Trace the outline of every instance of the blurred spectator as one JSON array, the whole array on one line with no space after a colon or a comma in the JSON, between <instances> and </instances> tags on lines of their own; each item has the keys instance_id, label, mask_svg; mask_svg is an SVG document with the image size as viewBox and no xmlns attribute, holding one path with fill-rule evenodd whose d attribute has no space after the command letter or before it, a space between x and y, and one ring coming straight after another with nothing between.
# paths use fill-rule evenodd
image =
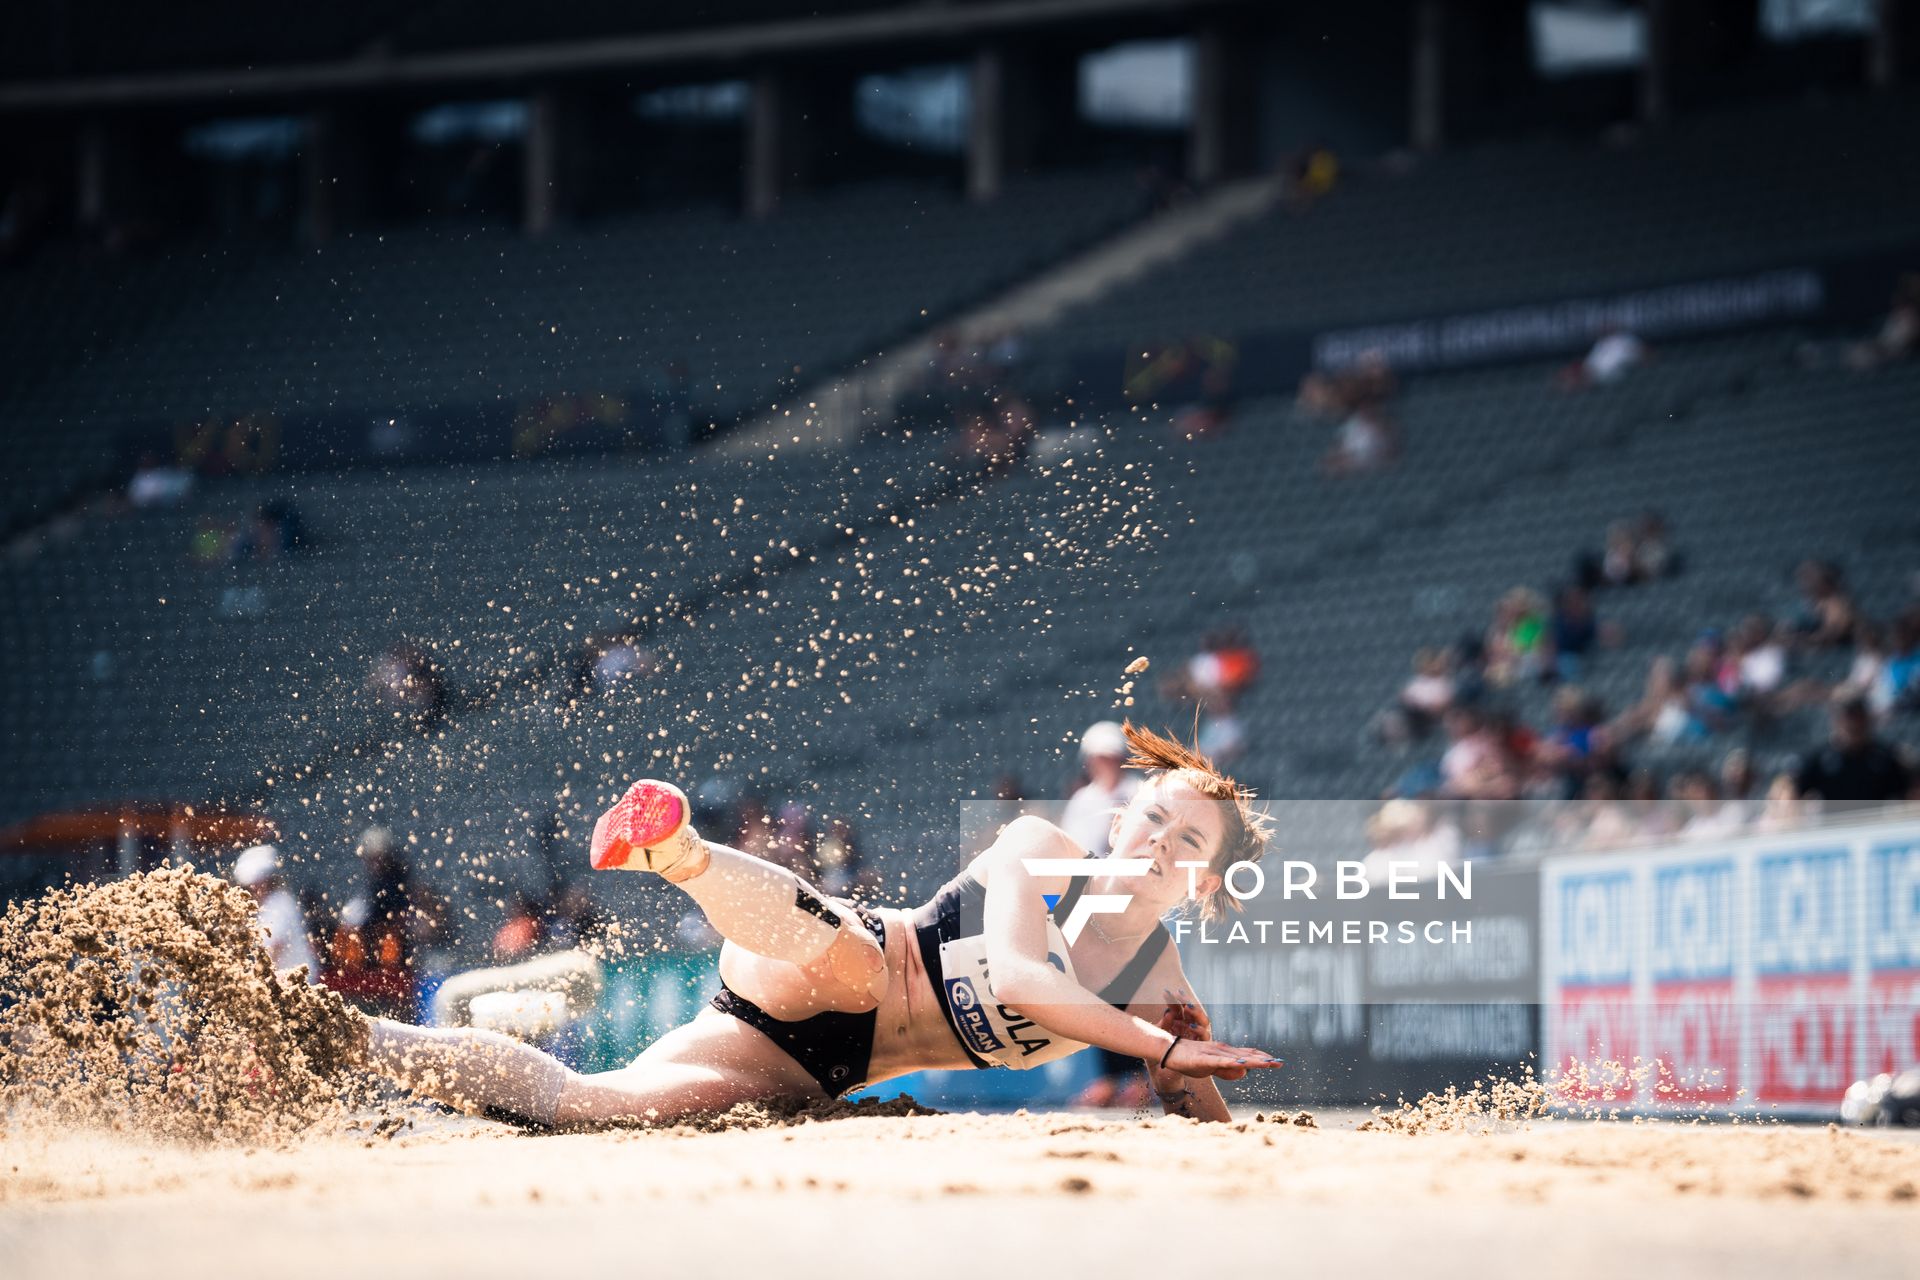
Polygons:
<instances>
[{"instance_id":1,"label":"blurred spectator","mask_svg":"<svg viewBox=\"0 0 1920 1280\"><path fill-rule=\"evenodd\" d=\"M1644 580L1646 575L1639 558L1636 532L1630 521L1614 521L1607 530L1605 547L1600 562L1601 580L1607 585L1616 586L1630 585Z\"/></svg>"},{"instance_id":2,"label":"blurred spectator","mask_svg":"<svg viewBox=\"0 0 1920 1280\"><path fill-rule=\"evenodd\" d=\"M194 485L194 474L184 467L164 464L157 454L146 453L129 481L127 496L130 503L138 509L177 505L190 494Z\"/></svg>"},{"instance_id":3,"label":"blurred spectator","mask_svg":"<svg viewBox=\"0 0 1920 1280\"><path fill-rule=\"evenodd\" d=\"M1769 784L1761 812L1755 823L1755 832L1765 834L1795 830L1804 824L1807 810L1794 774L1783 772L1776 775Z\"/></svg>"},{"instance_id":4,"label":"blurred spectator","mask_svg":"<svg viewBox=\"0 0 1920 1280\"><path fill-rule=\"evenodd\" d=\"M1215 363L1208 365L1203 373L1198 397L1177 407L1172 413L1172 424L1175 435L1184 439L1204 439L1220 435L1231 421L1234 405L1231 363Z\"/></svg>"},{"instance_id":5,"label":"blurred spectator","mask_svg":"<svg viewBox=\"0 0 1920 1280\"><path fill-rule=\"evenodd\" d=\"M777 810L769 846L774 855L773 860L794 870L812 881L818 873L814 867L814 832L811 817L806 806L797 800L787 800Z\"/></svg>"},{"instance_id":6,"label":"blurred spectator","mask_svg":"<svg viewBox=\"0 0 1920 1280\"><path fill-rule=\"evenodd\" d=\"M1800 607L1791 625L1805 644L1819 648L1844 646L1852 643L1858 619L1852 596L1845 587L1842 570L1830 561L1806 559L1795 570L1795 581L1801 597Z\"/></svg>"},{"instance_id":7,"label":"blurred spectator","mask_svg":"<svg viewBox=\"0 0 1920 1280\"><path fill-rule=\"evenodd\" d=\"M1348 371L1336 375L1310 374L1302 383L1297 403L1312 415L1338 421L1335 437L1321 460L1322 471L1330 475L1340 475L1380 469L1398 460L1402 444L1391 404L1398 392L1398 382L1382 354L1369 351Z\"/></svg>"},{"instance_id":8,"label":"blurred spectator","mask_svg":"<svg viewBox=\"0 0 1920 1280\"><path fill-rule=\"evenodd\" d=\"M491 941L491 950L494 963L512 963L530 957L542 943L544 931L541 920L541 910L525 890L515 890L505 919L496 930Z\"/></svg>"},{"instance_id":9,"label":"blurred spectator","mask_svg":"<svg viewBox=\"0 0 1920 1280\"><path fill-rule=\"evenodd\" d=\"M1413 664L1413 674L1400 691L1394 707L1383 713L1376 727L1377 736L1387 744L1400 745L1426 738L1439 724L1442 716L1454 704L1456 692L1452 661L1445 649L1423 648L1416 653Z\"/></svg>"},{"instance_id":10,"label":"blurred spectator","mask_svg":"<svg viewBox=\"0 0 1920 1280\"><path fill-rule=\"evenodd\" d=\"M1201 752L1223 767L1238 760L1247 750L1248 737L1244 722L1231 701L1222 696L1203 711L1196 735L1196 745Z\"/></svg>"},{"instance_id":11,"label":"blurred spectator","mask_svg":"<svg viewBox=\"0 0 1920 1280\"><path fill-rule=\"evenodd\" d=\"M1738 710L1737 699L1722 686L1721 677L1726 648L1718 631L1709 629L1697 638L1686 654L1683 671L1683 688L1690 713L1711 734L1725 729Z\"/></svg>"},{"instance_id":12,"label":"blurred spectator","mask_svg":"<svg viewBox=\"0 0 1920 1280\"><path fill-rule=\"evenodd\" d=\"M1909 273L1901 278L1894 291L1887 315L1875 335L1846 349L1845 363L1852 369L1864 371L1911 358L1920 350L1920 273Z\"/></svg>"},{"instance_id":13,"label":"blurred spectator","mask_svg":"<svg viewBox=\"0 0 1920 1280\"><path fill-rule=\"evenodd\" d=\"M290 498L280 497L261 502L235 535L228 551L229 562L236 564L252 559L275 559L290 555L304 548L306 539L303 522L298 510Z\"/></svg>"},{"instance_id":14,"label":"blurred spectator","mask_svg":"<svg viewBox=\"0 0 1920 1280\"><path fill-rule=\"evenodd\" d=\"M1869 619L1862 618L1856 626L1854 652L1847 676L1835 687L1835 694L1864 698L1871 712L1876 718L1884 717L1892 707L1892 693L1885 631Z\"/></svg>"},{"instance_id":15,"label":"blurred spectator","mask_svg":"<svg viewBox=\"0 0 1920 1280\"><path fill-rule=\"evenodd\" d=\"M422 733L430 732L440 723L449 705L449 693L436 665L426 652L409 641L400 641L375 661L370 683L380 703L387 707L395 719Z\"/></svg>"},{"instance_id":16,"label":"blurred spectator","mask_svg":"<svg viewBox=\"0 0 1920 1280\"><path fill-rule=\"evenodd\" d=\"M843 898L868 888L865 861L852 824L844 817L833 817L828 820L816 846L815 853L820 887L830 896Z\"/></svg>"},{"instance_id":17,"label":"blurred spectator","mask_svg":"<svg viewBox=\"0 0 1920 1280\"><path fill-rule=\"evenodd\" d=\"M1794 779L1801 799L1817 798L1829 802L1881 802L1905 799L1912 779L1907 765L1894 750L1874 737L1871 718L1866 702L1855 695L1835 698L1831 707L1831 734L1829 744L1805 757Z\"/></svg>"},{"instance_id":18,"label":"blurred spectator","mask_svg":"<svg viewBox=\"0 0 1920 1280\"><path fill-rule=\"evenodd\" d=\"M1655 580L1680 573L1680 557L1672 545L1665 516L1657 510L1649 509L1639 515L1634 525L1634 539L1633 556L1642 580Z\"/></svg>"},{"instance_id":19,"label":"blurred spectator","mask_svg":"<svg viewBox=\"0 0 1920 1280\"><path fill-rule=\"evenodd\" d=\"M798 874L806 874L803 866L781 862L782 850L776 848L773 836L773 820L767 809L764 798L752 794L741 797L736 807L736 831L732 844L743 852L784 865Z\"/></svg>"},{"instance_id":20,"label":"blurred spectator","mask_svg":"<svg viewBox=\"0 0 1920 1280\"><path fill-rule=\"evenodd\" d=\"M359 840L363 886L340 911L340 920L326 952L326 984L371 1014L400 1019L412 1018L416 988L412 948L427 929L415 909L413 883L394 841L394 834L385 827L368 827Z\"/></svg>"},{"instance_id":21,"label":"blurred spectator","mask_svg":"<svg viewBox=\"0 0 1920 1280\"><path fill-rule=\"evenodd\" d=\"M1478 703L1485 697L1487 690L1485 642L1482 633L1472 632L1461 636L1452 647L1450 657L1452 677L1455 685L1454 700L1455 705L1468 705Z\"/></svg>"},{"instance_id":22,"label":"blurred spectator","mask_svg":"<svg viewBox=\"0 0 1920 1280\"><path fill-rule=\"evenodd\" d=\"M410 867L400 852L392 830L375 824L365 829L358 840L357 852L361 861L363 880L361 892L348 904L363 903L365 919L376 927L394 927L404 938L408 932L413 903L413 888Z\"/></svg>"},{"instance_id":23,"label":"blurred spectator","mask_svg":"<svg viewBox=\"0 0 1920 1280\"><path fill-rule=\"evenodd\" d=\"M1506 593L1496 605L1485 639L1487 677L1494 685L1503 687L1540 676L1545 668L1548 618L1545 599L1529 587L1515 587Z\"/></svg>"},{"instance_id":24,"label":"blurred spectator","mask_svg":"<svg viewBox=\"0 0 1920 1280\"><path fill-rule=\"evenodd\" d=\"M234 535L233 530L211 515L203 515L198 519L188 547L189 557L197 564L204 566L215 565L227 560Z\"/></svg>"},{"instance_id":25,"label":"blurred spectator","mask_svg":"<svg viewBox=\"0 0 1920 1280\"><path fill-rule=\"evenodd\" d=\"M1617 327L1603 332L1583 359L1561 370L1560 384L1570 390L1619 382L1632 370L1651 360L1651 352L1647 345L1634 334Z\"/></svg>"},{"instance_id":26,"label":"blurred spectator","mask_svg":"<svg viewBox=\"0 0 1920 1280\"><path fill-rule=\"evenodd\" d=\"M1391 422L1371 409L1357 409L1341 422L1329 448L1321 460L1321 468L1331 476L1345 476L1382 468L1400 457L1400 441Z\"/></svg>"},{"instance_id":27,"label":"blurred spectator","mask_svg":"<svg viewBox=\"0 0 1920 1280\"><path fill-rule=\"evenodd\" d=\"M1580 833L1580 844L1587 849L1606 850L1622 848L1635 842L1639 835L1639 827L1626 803L1618 780L1610 772L1595 772L1588 777L1583 788L1580 801L1572 810L1571 829Z\"/></svg>"},{"instance_id":28,"label":"blurred spectator","mask_svg":"<svg viewBox=\"0 0 1920 1280\"><path fill-rule=\"evenodd\" d=\"M1681 813L1678 838L1689 842L1727 839L1739 834L1745 826L1746 816L1742 805L1723 802L1718 786L1710 775L1701 770L1689 770L1674 778L1671 791Z\"/></svg>"},{"instance_id":29,"label":"blurred spectator","mask_svg":"<svg viewBox=\"0 0 1920 1280\"><path fill-rule=\"evenodd\" d=\"M316 941L323 944L332 937L338 922L337 915L329 902L328 895L316 887L310 885L300 888L297 897L310 947Z\"/></svg>"},{"instance_id":30,"label":"blurred spectator","mask_svg":"<svg viewBox=\"0 0 1920 1280\"><path fill-rule=\"evenodd\" d=\"M286 886L279 852L272 844L251 846L240 854L234 865L231 879L253 896L268 955L276 971L285 972L304 966L307 982L317 984L321 981L320 969L308 935L305 916L298 902Z\"/></svg>"},{"instance_id":31,"label":"blurred spectator","mask_svg":"<svg viewBox=\"0 0 1920 1280\"><path fill-rule=\"evenodd\" d=\"M964 407L957 412L958 449L962 457L996 471L1010 469L1026 458L1031 449L1037 428L1036 417L1025 401L1009 393L994 394L988 403L975 407Z\"/></svg>"},{"instance_id":32,"label":"blurred spectator","mask_svg":"<svg viewBox=\"0 0 1920 1280\"><path fill-rule=\"evenodd\" d=\"M1457 868L1463 863L1462 838L1459 828L1439 815L1431 802L1405 799L1389 800L1367 823L1366 832L1370 847L1363 864L1368 881L1377 886L1387 885L1391 871L1398 870L1402 879L1421 881L1438 879L1441 866Z\"/></svg>"},{"instance_id":33,"label":"blurred spectator","mask_svg":"<svg viewBox=\"0 0 1920 1280\"><path fill-rule=\"evenodd\" d=\"M1558 590L1548 628L1548 655L1553 673L1562 680L1577 680L1581 677L1590 654L1599 645L1615 646L1621 641L1620 629L1615 625L1601 623L1594 613L1588 592L1577 584L1569 583Z\"/></svg>"},{"instance_id":34,"label":"blurred spectator","mask_svg":"<svg viewBox=\"0 0 1920 1280\"><path fill-rule=\"evenodd\" d=\"M1203 635L1199 653L1189 660L1183 673L1176 677L1168 696L1204 701L1220 698L1236 700L1257 682L1261 667L1260 659L1244 628L1236 624L1217 629Z\"/></svg>"},{"instance_id":35,"label":"blurred spectator","mask_svg":"<svg viewBox=\"0 0 1920 1280\"><path fill-rule=\"evenodd\" d=\"M1598 702L1577 686L1566 686L1555 692L1552 713L1554 725L1538 748L1536 755L1537 767L1558 781L1554 791L1562 795L1577 795L1602 748L1603 733L1600 728L1600 708Z\"/></svg>"},{"instance_id":36,"label":"blurred spectator","mask_svg":"<svg viewBox=\"0 0 1920 1280\"><path fill-rule=\"evenodd\" d=\"M1589 592L1606 587L1619 587L1672 576L1680 571L1680 557L1672 545L1665 518L1660 512L1649 509L1633 519L1618 519L1608 525L1603 548L1598 552L1584 551L1575 558L1575 581Z\"/></svg>"},{"instance_id":37,"label":"blurred spectator","mask_svg":"<svg viewBox=\"0 0 1920 1280\"><path fill-rule=\"evenodd\" d=\"M1694 711L1673 659L1659 655L1650 663L1643 693L1639 701L1613 721L1607 732L1614 741L1623 743L1645 736L1663 744L1704 739L1709 733L1709 725Z\"/></svg>"},{"instance_id":38,"label":"blurred spectator","mask_svg":"<svg viewBox=\"0 0 1920 1280\"><path fill-rule=\"evenodd\" d=\"M1120 724L1105 719L1090 726L1083 735L1079 748L1085 779L1071 792L1061 818L1060 826L1094 857L1107 855L1114 812L1127 803L1138 788L1138 775L1123 768L1129 752Z\"/></svg>"},{"instance_id":39,"label":"blurred spectator","mask_svg":"<svg viewBox=\"0 0 1920 1280\"><path fill-rule=\"evenodd\" d=\"M1028 798L1023 782L1016 774L1006 773L1000 775L995 781L993 789L993 798L1000 803L1023 804Z\"/></svg>"},{"instance_id":40,"label":"blurred spectator","mask_svg":"<svg viewBox=\"0 0 1920 1280\"><path fill-rule=\"evenodd\" d=\"M1726 803L1748 806L1755 802L1754 790L1756 781L1750 755L1745 749L1734 748L1723 757L1719 771L1719 781L1721 794Z\"/></svg>"},{"instance_id":41,"label":"blurred spectator","mask_svg":"<svg viewBox=\"0 0 1920 1280\"><path fill-rule=\"evenodd\" d=\"M1894 621L1892 638L1881 683L1884 692L1881 696L1889 713L1900 710L1920 708L1920 604L1908 608Z\"/></svg>"},{"instance_id":42,"label":"blurred spectator","mask_svg":"<svg viewBox=\"0 0 1920 1280\"><path fill-rule=\"evenodd\" d=\"M1510 798L1515 790L1507 748L1483 713L1476 708L1456 706L1445 714L1444 723L1451 744L1443 756L1440 765L1443 793L1462 798Z\"/></svg>"},{"instance_id":43,"label":"blurred spectator","mask_svg":"<svg viewBox=\"0 0 1920 1280\"><path fill-rule=\"evenodd\" d=\"M1717 682L1723 693L1737 703L1762 704L1784 686L1787 673L1787 653L1770 620L1764 615L1754 614L1746 617L1732 629L1721 657Z\"/></svg>"},{"instance_id":44,"label":"blurred spectator","mask_svg":"<svg viewBox=\"0 0 1920 1280\"><path fill-rule=\"evenodd\" d=\"M1288 200L1296 212L1304 212L1334 190L1340 176L1340 166L1337 154L1323 143L1314 141L1291 158L1288 168Z\"/></svg>"},{"instance_id":45,"label":"blurred spectator","mask_svg":"<svg viewBox=\"0 0 1920 1280\"><path fill-rule=\"evenodd\" d=\"M558 948L573 949L598 943L603 937L605 924L585 884L576 882L562 888L555 896L542 921L544 932L549 943Z\"/></svg>"},{"instance_id":46,"label":"blurred spectator","mask_svg":"<svg viewBox=\"0 0 1920 1280\"><path fill-rule=\"evenodd\" d=\"M581 646L574 659L573 686L577 696L604 695L620 687L627 681L651 676L658 669L658 659L654 652L630 636L622 634L591 635Z\"/></svg>"},{"instance_id":47,"label":"blurred spectator","mask_svg":"<svg viewBox=\"0 0 1920 1280\"><path fill-rule=\"evenodd\" d=\"M1638 768L1629 775L1622 795L1623 811L1633 827L1633 841L1640 842L1662 839L1674 835L1679 825L1679 816L1663 795L1659 778L1650 769Z\"/></svg>"}]
</instances>

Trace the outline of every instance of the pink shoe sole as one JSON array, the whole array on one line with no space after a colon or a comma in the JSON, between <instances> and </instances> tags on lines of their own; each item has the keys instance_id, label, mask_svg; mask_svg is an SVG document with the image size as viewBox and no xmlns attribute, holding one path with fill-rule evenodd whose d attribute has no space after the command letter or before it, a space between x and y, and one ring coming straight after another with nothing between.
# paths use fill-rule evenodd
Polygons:
<instances>
[{"instance_id":1,"label":"pink shoe sole","mask_svg":"<svg viewBox=\"0 0 1920 1280\"><path fill-rule=\"evenodd\" d=\"M597 820L592 836L590 862L595 870L624 868L635 852L665 843L687 825L689 814L685 795L671 784L655 780L643 779L634 783L620 800Z\"/></svg>"}]
</instances>

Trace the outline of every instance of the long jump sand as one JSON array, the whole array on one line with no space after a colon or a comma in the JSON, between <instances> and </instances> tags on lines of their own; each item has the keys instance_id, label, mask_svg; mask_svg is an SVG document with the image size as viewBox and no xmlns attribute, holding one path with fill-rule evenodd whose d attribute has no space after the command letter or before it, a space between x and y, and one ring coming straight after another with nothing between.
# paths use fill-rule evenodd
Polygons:
<instances>
[{"instance_id":1,"label":"long jump sand","mask_svg":"<svg viewBox=\"0 0 1920 1280\"><path fill-rule=\"evenodd\" d=\"M1347 1273L1475 1277L1510 1274L1697 1276L1709 1270L1760 1276L1909 1276L1920 1266L1920 1142L1820 1128L1538 1121L1493 1134L1360 1132L1248 1120L1228 1127L1039 1114L865 1117L741 1131L528 1136L475 1120L431 1122L390 1139L335 1136L268 1149L165 1147L73 1134L12 1144L0 1173L0 1251L12 1276L390 1275L524 1276L576 1269L583 1274L730 1276L978 1275L989 1269L1151 1277L1188 1276L1226 1265L1272 1274Z\"/></svg>"},{"instance_id":2,"label":"long jump sand","mask_svg":"<svg viewBox=\"0 0 1920 1280\"><path fill-rule=\"evenodd\" d=\"M415 1276L646 1275L827 1277L1003 1274L1184 1276L1228 1266L1282 1274L1695 1276L1710 1268L1752 1275L1914 1276L1920 1264L1920 1141L1820 1128L1528 1119L1544 1095L1530 1082L1500 1084L1366 1131L1277 1114L1227 1125L1060 1115L925 1115L891 1102L832 1119L773 1125L763 1112L683 1129L537 1137L362 1092L343 1049L357 1024L335 997L272 971L259 945L246 895L212 878L175 868L15 905L0 924L0 1277Z\"/></svg>"}]
</instances>

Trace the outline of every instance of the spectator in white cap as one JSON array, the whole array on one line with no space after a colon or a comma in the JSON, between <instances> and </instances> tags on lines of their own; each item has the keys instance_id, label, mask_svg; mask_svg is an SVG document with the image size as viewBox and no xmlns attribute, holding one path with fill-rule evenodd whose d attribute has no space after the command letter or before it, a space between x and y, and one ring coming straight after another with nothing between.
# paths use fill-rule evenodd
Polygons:
<instances>
[{"instance_id":1,"label":"spectator in white cap","mask_svg":"<svg viewBox=\"0 0 1920 1280\"><path fill-rule=\"evenodd\" d=\"M231 877L236 884L248 890L254 898L266 948L274 968L282 972L305 966L307 982L319 983L319 967L306 932L304 917L294 896L286 887L281 871L281 860L277 849L269 844L259 844L244 850L235 862Z\"/></svg>"},{"instance_id":2,"label":"spectator in white cap","mask_svg":"<svg viewBox=\"0 0 1920 1280\"><path fill-rule=\"evenodd\" d=\"M1121 725L1105 719L1090 726L1083 735L1079 749L1087 780L1068 799L1061 821L1062 828L1095 857L1107 855L1113 814L1130 800L1138 785L1138 775L1123 768L1129 751Z\"/></svg>"}]
</instances>

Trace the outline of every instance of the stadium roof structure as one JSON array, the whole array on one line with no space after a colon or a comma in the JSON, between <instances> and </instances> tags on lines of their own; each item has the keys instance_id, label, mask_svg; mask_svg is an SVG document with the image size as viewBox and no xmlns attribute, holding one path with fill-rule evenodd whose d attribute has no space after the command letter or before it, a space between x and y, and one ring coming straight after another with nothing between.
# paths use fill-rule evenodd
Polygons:
<instances>
[{"instance_id":1,"label":"stadium roof structure","mask_svg":"<svg viewBox=\"0 0 1920 1280\"><path fill-rule=\"evenodd\" d=\"M347 2L328 16L262 24L256 6L217 2L188 12L109 3L71 5L42 0L9 19L14 50L0 57L0 111L97 109L168 103L231 102L485 84L634 70L699 71L843 50L951 48L954 42L1045 32L1097 20L1109 34L1239 5L1242 0L988 0L963 4L907 4L877 0L831 0L806 17L791 17L793 7L764 0L736 0L671 9L604 4L540 8L483 4L424 5L397 19L383 6ZM86 56L70 53L82 23L92 23Z\"/></svg>"}]
</instances>

